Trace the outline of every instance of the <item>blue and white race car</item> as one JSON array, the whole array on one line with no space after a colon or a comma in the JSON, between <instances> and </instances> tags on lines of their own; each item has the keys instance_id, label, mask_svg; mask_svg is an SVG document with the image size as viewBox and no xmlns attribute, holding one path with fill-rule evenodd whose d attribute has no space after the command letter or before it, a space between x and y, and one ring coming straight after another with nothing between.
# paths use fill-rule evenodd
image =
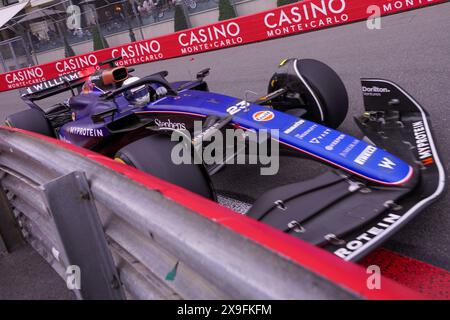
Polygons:
<instances>
[{"instance_id":1,"label":"blue and white race car","mask_svg":"<svg viewBox=\"0 0 450 320\"><path fill-rule=\"evenodd\" d=\"M217 195L209 177L223 168L243 150L232 147L233 152L216 152L214 157L224 159L215 163L198 162L198 156L215 140L210 138L229 129L238 133L234 136L247 145L257 140L258 146L263 143L257 134L263 131L267 132L265 141L276 142L282 154L299 158L299 171L304 158L313 159L329 166L331 170L312 179L278 187L267 192L253 203L247 215L291 235L320 246L346 260L357 260L371 251L442 194L445 183L445 175L432 135L428 114L406 91L390 81L378 79L362 79L365 111L356 121L365 138L361 140L336 130L347 116L348 99L345 87L338 75L324 63L310 59L289 59L282 61L270 81L267 95L252 101L210 92L204 79L209 73L209 68L198 72L196 80L168 83L165 71L139 79L130 75L133 70L125 67L116 67L114 58L103 63L100 69L86 76L81 73L66 76L28 88L22 97L30 109L8 116L6 120L7 125L54 137L103 154L185 188L217 202ZM179 136L189 148L189 162L177 163L173 160L173 152L180 142L173 139L174 134ZM73 96L66 101L43 109L37 105L37 101L70 90ZM268 155L275 151L269 147ZM225 144L224 149L231 149Z\"/></svg>"}]
</instances>

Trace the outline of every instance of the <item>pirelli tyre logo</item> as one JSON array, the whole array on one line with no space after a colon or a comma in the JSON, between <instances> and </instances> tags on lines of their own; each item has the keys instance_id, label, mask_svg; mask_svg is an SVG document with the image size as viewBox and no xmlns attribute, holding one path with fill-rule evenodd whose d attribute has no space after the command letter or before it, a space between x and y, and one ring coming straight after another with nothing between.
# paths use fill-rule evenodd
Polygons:
<instances>
[{"instance_id":1,"label":"pirelli tyre logo","mask_svg":"<svg viewBox=\"0 0 450 320\"><path fill-rule=\"evenodd\" d=\"M377 150L377 148L373 146L367 146L361 153L354 161L354 162L358 164L363 165L368 161Z\"/></svg>"},{"instance_id":2,"label":"pirelli tyre logo","mask_svg":"<svg viewBox=\"0 0 450 320\"><path fill-rule=\"evenodd\" d=\"M423 121L419 121L414 123L413 124L413 130L416 143L418 156L421 162L426 166L434 164L434 159L429 140Z\"/></svg>"}]
</instances>

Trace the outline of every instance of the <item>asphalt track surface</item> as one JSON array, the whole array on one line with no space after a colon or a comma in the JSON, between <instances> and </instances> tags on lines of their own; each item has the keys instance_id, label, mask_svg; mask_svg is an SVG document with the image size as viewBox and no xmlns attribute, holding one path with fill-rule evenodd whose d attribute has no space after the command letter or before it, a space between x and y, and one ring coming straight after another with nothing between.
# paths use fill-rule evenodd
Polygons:
<instances>
[{"instance_id":1,"label":"asphalt track surface","mask_svg":"<svg viewBox=\"0 0 450 320\"><path fill-rule=\"evenodd\" d=\"M362 137L351 117L360 115L363 109L362 96L359 81L360 77L375 77L389 79L399 84L421 103L430 113L440 155L448 177L450 153L447 144L450 139L449 113L450 105L450 2L435 6L382 18L382 30L368 30L365 22L348 25L270 41L148 64L136 67L136 75L141 76L162 70L169 70L169 81L191 79L196 72L206 67L212 67L208 81L210 90L244 98L246 89L262 95L266 92L268 81L279 61L287 57L314 58L327 63L341 76L349 93L350 103L349 116L339 130ZM441 199L414 219L385 244L387 248L450 271L450 219L449 215L450 197L446 192ZM279 175L271 177L260 177L258 166L231 166L216 175L213 180L218 190L246 201L254 200L270 188L312 177L324 168L318 164L282 157ZM16 91L0 93L0 116L2 120L8 114L25 108Z\"/></svg>"}]
</instances>

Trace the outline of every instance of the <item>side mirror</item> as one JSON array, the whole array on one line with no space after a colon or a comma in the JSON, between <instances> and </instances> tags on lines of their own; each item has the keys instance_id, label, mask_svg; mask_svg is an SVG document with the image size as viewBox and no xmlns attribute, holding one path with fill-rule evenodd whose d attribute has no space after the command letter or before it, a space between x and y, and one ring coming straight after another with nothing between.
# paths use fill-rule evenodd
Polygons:
<instances>
[{"instance_id":1,"label":"side mirror","mask_svg":"<svg viewBox=\"0 0 450 320\"><path fill-rule=\"evenodd\" d=\"M209 75L210 71L210 68L205 68L207 69L204 69L199 72L198 72L196 76L197 80L201 81L202 80Z\"/></svg>"}]
</instances>

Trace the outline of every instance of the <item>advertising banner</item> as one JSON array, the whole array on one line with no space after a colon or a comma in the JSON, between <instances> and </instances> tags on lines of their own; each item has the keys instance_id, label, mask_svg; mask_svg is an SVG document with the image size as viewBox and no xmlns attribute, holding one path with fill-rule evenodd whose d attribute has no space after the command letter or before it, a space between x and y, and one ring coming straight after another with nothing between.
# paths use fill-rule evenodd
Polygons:
<instances>
[{"instance_id":1,"label":"advertising banner","mask_svg":"<svg viewBox=\"0 0 450 320\"><path fill-rule=\"evenodd\" d=\"M97 67L100 61L112 58L122 56L122 60L115 64L123 66L130 66L204 52L232 47L307 32L348 24L354 22L397 13L440 3L448 2L446 0L307 0L271 10L241 17L162 36L126 44L39 65L0 74L0 91L6 91L33 85L92 67Z\"/></svg>"}]
</instances>

